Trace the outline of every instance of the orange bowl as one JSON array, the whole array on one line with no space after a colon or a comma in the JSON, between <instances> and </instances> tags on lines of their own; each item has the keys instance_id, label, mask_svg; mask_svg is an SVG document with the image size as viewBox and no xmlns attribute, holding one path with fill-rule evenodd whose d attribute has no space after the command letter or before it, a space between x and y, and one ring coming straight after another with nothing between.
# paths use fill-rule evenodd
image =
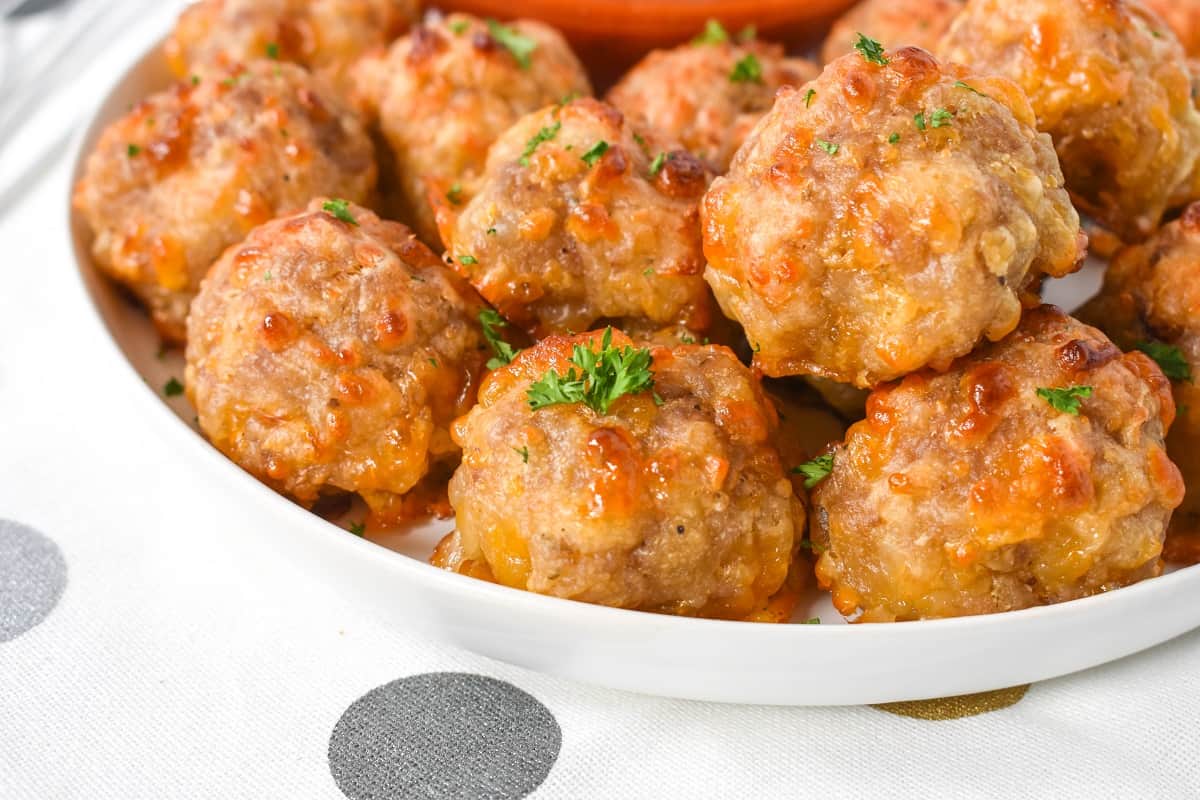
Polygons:
<instances>
[{"instance_id":1,"label":"orange bowl","mask_svg":"<svg viewBox=\"0 0 1200 800\"><path fill-rule=\"evenodd\" d=\"M448 11L460 11L504 20L519 17L541 20L561 30L587 65L600 89L620 75L626 68L651 49L682 43L699 33L708 19L718 19L733 33L753 24L763 37L796 46L814 43L826 32L832 20L854 4L855 0L758 0L754 2L731 0L574 0L524 0L518 3L502 0L449 0L439 5Z\"/></svg>"}]
</instances>

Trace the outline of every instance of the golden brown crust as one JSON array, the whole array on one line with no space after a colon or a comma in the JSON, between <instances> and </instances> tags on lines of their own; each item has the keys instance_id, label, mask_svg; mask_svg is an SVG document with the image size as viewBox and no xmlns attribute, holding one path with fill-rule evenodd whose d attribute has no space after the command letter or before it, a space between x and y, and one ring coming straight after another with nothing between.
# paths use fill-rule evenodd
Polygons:
<instances>
[{"instance_id":1,"label":"golden brown crust","mask_svg":"<svg viewBox=\"0 0 1200 800\"><path fill-rule=\"evenodd\" d=\"M888 48L915 46L933 52L961 9L965 0L862 0L835 22L823 45L821 55L823 63L829 63L852 51L860 33L881 43Z\"/></svg>"},{"instance_id":2,"label":"golden brown crust","mask_svg":"<svg viewBox=\"0 0 1200 800\"><path fill-rule=\"evenodd\" d=\"M1167 544L1167 560L1200 564L1200 390L1194 381L1200 377L1200 204L1193 204L1178 221L1168 224L1144 244L1123 249L1112 259L1101 293L1081 311L1081 317L1105 330L1121 348L1131 350L1150 341L1176 347L1194 378L1171 381L1178 414L1167 439L1168 453L1181 470L1188 489L1186 499L1174 515Z\"/></svg>"},{"instance_id":3,"label":"golden brown crust","mask_svg":"<svg viewBox=\"0 0 1200 800\"><path fill-rule=\"evenodd\" d=\"M1083 255L1078 216L1069 202L1049 138L1035 131L1033 114L1019 89L1003 78L977 76L956 65L941 65L924 50L906 48L889 52L885 67L854 53L832 63L819 79L800 89L783 88L774 107L739 151L728 174L714 182L702 205L707 278L726 314L742 324L756 351L755 361L768 375L815 374L865 388L929 365L944 367L984 338L996 341L1017 326L1023 292L1045 274L1060 276L1075 270Z\"/></svg>"},{"instance_id":4,"label":"golden brown crust","mask_svg":"<svg viewBox=\"0 0 1200 800\"><path fill-rule=\"evenodd\" d=\"M439 222L454 266L509 320L537 335L588 329L601 320L635 320L640 328L680 323L694 331L704 331L710 324L711 298L701 273L704 267L697 208L708 181L704 167L685 151L665 152L658 172L651 171L658 145L649 132L641 142L616 108L587 97L527 115L494 144L478 188L459 206L439 200ZM535 148L530 144L543 131L549 132Z\"/></svg>"},{"instance_id":5,"label":"golden brown crust","mask_svg":"<svg viewBox=\"0 0 1200 800\"><path fill-rule=\"evenodd\" d=\"M1180 40L1189 56L1200 57L1200 0L1146 0L1146 5L1162 17Z\"/></svg>"},{"instance_id":6,"label":"golden brown crust","mask_svg":"<svg viewBox=\"0 0 1200 800\"><path fill-rule=\"evenodd\" d=\"M661 406L650 392L622 397L602 417L581 404L551 406L532 412L525 393L549 369L565 372L574 345L597 347L601 332L572 337L552 336L520 354L512 364L489 374L480 392L480 404L455 426L455 438L464 448L463 463L451 481L450 494L458 518L458 536L444 544L438 563L480 574L482 563L499 583L550 595L619 607L695 616L741 619L762 610L783 585L804 527L804 509L793 491L774 445L776 415L755 377L724 347L685 346L653 349L655 386ZM618 332L614 345L630 343Z\"/></svg>"},{"instance_id":7,"label":"golden brown crust","mask_svg":"<svg viewBox=\"0 0 1200 800\"><path fill-rule=\"evenodd\" d=\"M259 61L194 82L185 81L147 99L107 128L87 161L84 176L75 190L74 205L93 230L92 253L99 268L134 291L147 307L164 338L182 343L188 306L204 274L225 248L240 241L252 228L284 212L300 209L319 193L363 203L374 192L376 176L373 147L359 122L332 97L326 86L296 65Z\"/></svg>"},{"instance_id":8,"label":"golden brown crust","mask_svg":"<svg viewBox=\"0 0 1200 800\"><path fill-rule=\"evenodd\" d=\"M626 114L637 128L654 130L662 137L677 143L708 164L719 175L727 170L734 153L760 118L771 108L776 91L783 85L799 86L816 77L819 70L807 60L786 57L781 46L758 41L741 43L725 42L710 44L685 44L670 50L652 51L611 89L606 99ZM751 57L761 71L761 76L734 80L736 65Z\"/></svg>"},{"instance_id":9,"label":"golden brown crust","mask_svg":"<svg viewBox=\"0 0 1200 800\"><path fill-rule=\"evenodd\" d=\"M1015 333L959 361L945 374L921 372L871 394L867 419L851 428L835 455L833 473L813 491L814 545L822 554L817 567L818 581L831 590L838 611L863 621L907 620L1000 612L1083 597L1158 575L1168 518L1184 496L1180 473L1167 457L1162 439L1175 414L1168 383L1159 369L1142 353L1124 355L1103 335L1047 305L1029 312ZM1092 387L1075 416L1054 407L1036 392L1039 388Z\"/></svg>"},{"instance_id":10,"label":"golden brown crust","mask_svg":"<svg viewBox=\"0 0 1200 800\"><path fill-rule=\"evenodd\" d=\"M270 57L297 63L321 75L343 91L349 89L348 74L351 66L366 53L385 46L402 34L417 15L417 0L200 0L183 11L165 48L169 66L178 79L188 78L191 74Z\"/></svg>"},{"instance_id":11,"label":"golden brown crust","mask_svg":"<svg viewBox=\"0 0 1200 800\"><path fill-rule=\"evenodd\" d=\"M378 115L380 128L391 148L398 187L405 206L405 219L410 220L423 240L431 244L440 242L429 195L442 196L457 184L466 187L482 172L490 145L519 118L571 95L591 95L591 87L583 68L559 33L536 21L520 20L504 23L512 30L536 43L528 67L522 67L513 54L492 37L484 20L455 13L443 19L430 18L395 43L384 57L364 60L357 70L357 95L363 105Z\"/></svg>"},{"instance_id":12,"label":"golden brown crust","mask_svg":"<svg viewBox=\"0 0 1200 800\"><path fill-rule=\"evenodd\" d=\"M453 419L471 407L487 352L476 314L483 307L475 294L401 224L383 221L368 210L350 204L347 211L357 224L339 220L317 199L305 212L260 226L240 245L229 249L206 277L189 319L186 385L201 427L216 447L260 480L308 505L328 492L356 492L384 519L401 508L400 498L425 475L431 463L457 459L458 451L447 431Z\"/></svg>"},{"instance_id":13,"label":"golden brown crust","mask_svg":"<svg viewBox=\"0 0 1200 800\"><path fill-rule=\"evenodd\" d=\"M1117 0L971 0L943 41L939 53L945 58L1012 78L1027 93L1037 115L1039 128L1053 136L1068 186L1076 205L1097 218L1126 241L1141 241L1153 232L1167 209L1200 196L1190 183L1200 150L1200 116L1193 103L1188 65L1181 45L1140 2Z\"/></svg>"}]
</instances>

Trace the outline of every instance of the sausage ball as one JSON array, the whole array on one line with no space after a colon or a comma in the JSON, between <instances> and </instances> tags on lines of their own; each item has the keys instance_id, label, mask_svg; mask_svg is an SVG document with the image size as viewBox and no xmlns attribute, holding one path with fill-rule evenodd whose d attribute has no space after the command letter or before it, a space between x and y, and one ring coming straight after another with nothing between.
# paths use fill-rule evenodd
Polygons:
<instances>
[{"instance_id":1,"label":"sausage ball","mask_svg":"<svg viewBox=\"0 0 1200 800\"><path fill-rule=\"evenodd\" d=\"M726 314L742 324L754 348L756 365L772 376L811 374L866 388L927 366L942 368L971 350L980 339L998 340L1017 326L1024 294L1046 275L1062 276L1078 268L1085 244L1049 138L1036 132L1033 114L1020 90L1004 78L975 76L959 65L941 65L925 51L909 47L887 53L870 47L832 62L819 79L801 89L786 88L736 156L728 174L716 180L703 201L704 249L709 264L706 276Z\"/></svg>"},{"instance_id":2,"label":"sausage ball","mask_svg":"<svg viewBox=\"0 0 1200 800\"><path fill-rule=\"evenodd\" d=\"M358 94L364 104L378 115L380 129L391 149L393 167L406 219L411 219L422 238L430 244L439 243L436 225L429 194L456 199L460 191L482 171L490 144L522 116L576 94L592 94L584 69L558 32L538 22L520 20L500 25L457 13L446 18L431 17L397 42L384 57L364 60L358 71Z\"/></svg>"},{"instance_id":3,"label":"sausage ball","mask_svg":"<svg viewBox=\"0 0 1200 800\"><path fill-rule=\"evenodd\" d=\"M329 194L360 202L371 196L377 179L373 147L361 124L301 67L260 60L217 77L183 82L144 101L107 128L86 163L85 174L75 190L74 205L95 234L91 249L98 268L133 291L146 306L164 339L183 342L189 305L206 271L228 246L241 241L250 230L284 212L303 208L315 195Z\"/></svg>"},{"instance_id":4,"label":"sausage ball","mask_svg":"<svg viewBox=\"0 0 1200 800\"><path fill-rule=\"evenodd\" d=\"M1080 313L1085 319L1104 328L1118 345L1126 349L1139 349L1154 357L1171 381L1179 415L1167 439L1168 453L1181 469L1188 489L1184 502L1173 518L1166 548L1168 560L1200 563L1200 389L1194 383L1200 376L1200 203L1189 207L1181 219L1164 227L1147 243L1122 250L1111 262L1101 294Z\"/></svg>"},{"instance_id":5,"label":"sausage ball","mask_svg":"<svg viewBox=\"0 0 1200 800\"><path fill-rule=\"evenodd\" d=\"M407 29L417 12L417 0L200 0L182 13L166 45L168 64L177 77L186 78L198 69L210 66L227 67L255 59L270 58L295 62L327 78L343 89L349 89L348 77L349 67L368 51L385 46Z\"/></svg>"},{"instance_id":6,"label":"sausage ball","mask_svg":"<svg viewBox=\"0 0 1200 800\"><path fill-rule=\"evenodd\" d=\"M703 331L710 325L711 299L702 275L704 265L698 217L698 203L707 186L708 174L700 162L684 150L662 150L648 132L645 138L634 132L617 109L589 97L527 115L494 144L477 190L458 207L444 200L439 203L439 223L453 264L506 318L537 336L588 329L601 320L632 320L639 329L681 323L690 330Z\"/></svg>"},{"instance_id":7,"label":"sausage ball","mask_svg":"<svg viewBox=\"0 0 1200 800\"><path fill-rule=\"evenodd\" d=\"M891 47L914 46L933 51L963 6L964 0L862 0L835 22L822 47L821 56L825 64L854 51L860 33Z\"/></svg>"},{"instance_id":8,"label":"sausage ball","mask_svg":"<svg viewBox=\"0 0 1200 800\"><path fill-rule=\"evenodd\" d=\"M656 50L644 58L608 93L608 100L630 118L639 128L651 129L676 142L706 162L717 173L725 173L736 150L759 119L771 108L777 89L784 85L801 85L815 77L819 70L809 61L785 57L782 47L757 41L737 43L726 41L686 44L670 50Z\"/></svg>"},{"instance_id":9,"label":"sausage ball","mask_svg":"<svg viewBox=\"0 0 1200 800\"><path fill-rule=\"evenodd\" d=\"M821 555L816 569L819 583L832 591L835 608L857 621L895 621L994 613L1077 599L1159 575L1167 520L1184 495L1181 475L1166 453L1163 439L1175 413L1169 384L1156 364L1141 352L1124 355L1102 334L1047 305L1029 312L1015 333L959 361L945 374L921 372L871 394L867 419L850 428L845 443L832 452L832 473L813 490L814 547Z\"/></svg>"},{"instance_id":10,"label":"sausage ball","mask_svg":"<svg viewBox=\"0 0 1200 800\"><path fill-rule=\"evenodd\" d=\"M1070 192L1079 208L1098 219L1125 241L1141 241L1154 231L1169 206L1196 198L1189 181L1200 152L1200 115L1193 104L1188 62L1178 40L1138 0L1022 0L970 0L941 45L942 56L1013 79L1025 90L1037 115L1038 127L1053 137Z\"/></svg>"},{"instance_id":11,"label":"sausage ball","mask_svg":"<svg viewBox=\"0 0 1200 800\"><path fill-rule=\"evenodd\" d=\"M339 200L314 200L305 212L262 225L215 263L191 309L185 385L202 429L216 447L257 478L308 506L325 494L358 493L383 521L434 464L456 459L459 451L449 437L449 423L471 407L487 353L477 316L483 307L475 294L401 224L382 221L367 209Z\"/></svg>"},{"instance_id":12,"label":"sausage ball","mask_svg":"<svg viewBox=\"0 0 1200 800\"><path fill-rule=\"evenodd\" d=\"M784 583L805 525L805 513L772 443L777 418L756 377L723 346L684 346L636 351L627 336L609 332L549 337L484 379L479 404L454 427L455 440L463 447L463 461L450 483L450 498L457 515L458 532L439 548L435 563L533 592L623 608L695 616L740 619L763 610ZM650 368L653 382L599 410L578 401L531 409L531 391L552 371L563 377L589 353L624 351Z\"/></svg>"},{"instance_id":13,"label":"sausage ball","mask_svg":"<svg viewBox=\"0 0 1200 800\"><path fill-rule=\"evenodd\" d=\"M1200 56L1200 0L1146 0L1146 5L1161 16L1178 37L1189 56L1196 57Z\"/></svg>"}]
</instances>

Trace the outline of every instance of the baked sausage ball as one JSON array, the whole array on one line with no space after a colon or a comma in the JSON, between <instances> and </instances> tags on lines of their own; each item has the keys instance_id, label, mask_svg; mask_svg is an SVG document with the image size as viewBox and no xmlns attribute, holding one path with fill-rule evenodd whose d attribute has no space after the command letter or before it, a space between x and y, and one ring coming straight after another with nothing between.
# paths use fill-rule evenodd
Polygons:
<instances>
[{"instance_id":1,"label":"baked sausage ball","mask_svg":"<svg viewBox=\"0 0 1200 800\"><path fill-rule=\"evenodd\" d=\"M914 46L933 51L963 6L964 0L862 0L835 22L823 45L821 55L823 63L829 63L854 50L860 33L890 47Z\"/></svg>"},{"instance_id":2,"label":"baked sausage ball","mask_svg":"<svg viewBox=\"0 0 1200 800\"><path fill-rule=\"evenodd\" d=\"M314 200L307 211L263 225L221 257L205 280L189 317L186 388L202 429L220 451L271 487L309 506L325 493L358 493L383 522L434 463L458 458L448 430L451 421L472 406L487 347L476 316L483 307L475 294L401 224L383 221L366 209L338 200Z\"/></svg>"},{"instance_id":3,"label":"baked sausage ball","mask_svg":"<svg viewBox=\"0 0 1200 800\"><path fill-rule=\"evenodd\" d=\"M1200 0L1146 0L1146 4L1163 18L1178 37L1189 55L1195 57L1200 56Z\"/></svg>"},{"instance_id":4,"label":"baked sausage ball","mask_svg":"<svg viewBox=\"0 0 1200 800\"><path fill-rule=\"evenodd\" d=\"M781 46L755 41L737 43L727 40L716 42L699 42L650 53L609 92L608 100L629 117L636 127L654 130L676 142L706 162L716 173L723 173L747 134L773 103L776 90L783 85L801 85L815 77L819 70L809 61L785 57Z\"/></svg>"},{"instance_id":5,"label":"baked sausage ball","mask_svg":"<svg viewBox=\"0 0 1200 800\"><path fill-rule=\"evenodd\" d=\"M1153 232L1170 204L1195 198L1189 180L1200 153L1200 115L1193 104L1189 69L1181 44L1138 0L970 0L941 45L942 57L1011 78L1025 90L1037 115L1039 128L1053 136L1068 187L1078 207L1094 216L1126 241L1142 240Z\"/></svg>"},{"instance_id":6,"label":"baked sausage ball","mask_svg":"<svg viewBox=\"0 0 1200 800\"><path fill-rule=\"evenodd\" d=\"M406 213L425 242L438 243L437 230L428 195L457 197L458 192L482 171L490 144L521 117L573 94L591 95L591 87L583 68L558 32L538 22L521 20L500 25L457 13L445 18L431 17L397 42L385 57L364 60L358 71L358 95L367 107L378 114L380 128L393 153L395 175Z\"/></svg>"},{"instance_id":7,"label":"baked sausage ball","mask_svg":"<svg viewBox=\"0 0 1200 800\"><path fill-rule=\"evenodd\" d=\"M871 395L867 419L850 428L845 443L833 451L832 472L813 492L814 548L820 553L817 581L833 592L833 604L842 614L860 621L893 621L993 613L1080 598L1159 575L1167 521L1184 494L1179 471L1166 455L1163 438L1175 414L1169 384L1157 366L1142 353L1124 355L1102 334L1047 305L1029 312L1015 333L959 361L945 374L921 372Z\"/></svg>"},{"instance_id":8,"label":"baked sausage ball","mask_svg":"<svg viewBox=\"0 0 1200 800\"><path fill-rule=\"evenodd\" d=\"M177 77L186 78L198 69L212 66L225 67L267 57L298 63L327 78L343 89L349 89L348 68L368 51L385 46L407 29L417 12L417 0L200 0L182 13L166 45L168 64Z\"/></svg>"},{"instance_id":9,"label":"baked sausage ball","mask_svg":"<svg viewBox=\"0 0 1200 800\"><path fill-rule=\"evenodd\" d=\"M373 147L361 124L301 67L260 60L215 77L183 82L144 101L106 129L87 161L85 172L75 191L74 204L93 231L92 253L99 269L131 289L148 308L159 331L167 341L183 342L188 306L208 268L227 247L242 240L251 229L283 212L301 209L316 195L329 194L360 202L372 195L377 177Z\"/></svg>"},{"instance_id":10,"label":"baked sausage ball","mask_svg":"<svg viewBox=\"0 0 1200 800\"><path fill-rule=\"evenodd\" d=\"M869 47L831 63L820 78L802 89L786 88L738 153L728 174L716 180L703 202L704 249L709 265L706 276L726 314L742 324L755 350L755 363L769 375L814 374L866 388L930 365L942 369L982 339L998 340L1018 325L1022 294L1045 275L1064 275L1076 269L1084 251L1078 216L1070 203L1049 138L1035 131L1033 114L1020 90L1004 78L975 76L959 65L941 65L923 49L905 48L887 53Z\"/></svg>"},{"instance_id":11,"label":"baked sausage ball","mask_svg":"<svg viewBox=\"0 0 1200 800\"><path fill-rule=\"evenodd\" d=\"M493 147L477 191L458 207L443 199L439 204L439 224L453 264L509 320L539 337L552 333L587 330L600 320L634 320L641 329L680 322L693 331L703 331L710 324L711 298L704 281L698 205L709 178L701 162L683 150L662 150L649 133L639 137L615 108L587 97L526 116L502 136Z\"/></svg>"},{"instance_id":12,"label":"baked sausage ball","mask_svg":"<svg viewBox=\"0 0 1200 800\"><path fill-rule=\"evenodd\" d=\"M482 385L479 404L454 427L455 440L463 446L463 461L450 483L450 498L457 515L458 532L440 546L434 563L533 592L618 607L695 616L741 619L761 610L782 586L804 528L806 515L772 443L776 416L756 377L723 346L683 346L642 351L653 373L653 386L615 400L605 414L579 402L531 409L530 388L552 370L563 377L580 358L575 349L601 353L607 336L618 351L632 344L622 333L598 332L570 337L552 336L520 354L510 365L490 373Z\"/></svg>"},{"instance_id":13,"label":"baked sausage ball","mask_svg":"<svg viewBox=\"0 0 1200 800\"><path fill-rule=\"evenodd\" d=\"M1101 294L1080 312L1082 317L1103 328L1123 349L1142 349L1157 360L1171 382L1179 414L1167 438L1168 454L1181 468L1188 491L1183 504L1173 517L1166 547L1168 560L1200 563L1200 389L1194 382L1200 375L1200 203L1189 207L1181 219L1164 227L1147 243L1122 250L1111 262Z\"/></svg>"}]
</instances>

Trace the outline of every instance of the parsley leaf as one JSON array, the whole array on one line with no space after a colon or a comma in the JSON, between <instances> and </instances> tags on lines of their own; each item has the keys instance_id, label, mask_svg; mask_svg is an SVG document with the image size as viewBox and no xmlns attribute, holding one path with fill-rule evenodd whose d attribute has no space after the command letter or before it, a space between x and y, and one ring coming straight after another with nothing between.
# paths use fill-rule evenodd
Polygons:
<instances>
[{"instance_id":1,"label":"parsley leaf","mask_svg":"<svg viewBox=\"0 0 1200 800\"><path fill-rule=\"evenodd\" d=\"M885 66L890 63L880 42L858 33L858 38L854 46L866 61L882 66Z\"/></svg>"},{"instance_id":2,"label":"parsley leaf","mask_svg":"<svg viewBox=\"0 0 1200 800\"><path fill-rule=\"evenodd\" d=\"M818 139L816 142L816 146L830 155L836 155L840 149L840 145L829 141Z\"/></svg>"},{"instance_id":3,"label":"parsley leaf","mask_svg":"<svg viewBox=\"0 0 1200 800\"><path fill-rule=\"evenodd\" d=\"M834 453L828 453L792 469L793 473L805 476L805 489L812 489L831 474L834 464Z\"/></svg>"},{"instance_id":4,"label":"parsley leaf","mask_svg":"<svg viewBox=\"0 0 1200 800\"><path fill-rule=\"evenodd\" d=\"M692 40L692 44L697 45L720 44L729 40L729 34L720 22L714 19L709 19L706 23L703 31Z\"/></svg>"},{"instance_id":5,"label":"parsley leaf","mask_svg":"<svg viewBox=\"0 0 1200 800\"><path fill-rule=\"evenodd\" d=\"M954 85L955 88L960 88L965 89L977 95L984 97L988 97L990 96L980 91L966 82L959 80Z\"/></svg>"},{"instance_id":6,"label":"parsley leaf","mask_svg":"<svg viewBox=\"0 0 1200 800\"><path fill-rule=\"evenodd\" d=\"M280 55L279 45L274 42L266 44L266 54L269 59L274 60L278 60Z\"/></svg>"},{"instance_id":7,"label":"parsley leaf","mask_svg":"<svg viewBox=\"0 0 1200 800\"><path fill-rule=\"evenodd\" d=\"M552 370L528 388L527 397L531 408L535 411L552 405L581 403L586 405L598 414L607 414L612 404L620 397L654 390L654 378L651 370L652 358L650 349L638 349L628 346L617 348L612 345L612 327L605 330L599 351L576 344L571 359L572 366L564 376Z\"/></svg>"},{"instance_id":8,"label":"parsley leaf","mask_svg":"<svg viewBox=\"0 0 1200 800\"><path fill-rule=\"evenodd\" d=\"M953 120L953 113L944 108L934 110L930 118L930 123L932 128L951 127Z\"/></svg>"},{"instance_id":9,"label":"parsley leaf","mask_svg":"<svg viewBox=\"0 0 1200 800\"><path fill-rule=\"evenodd\" d=\"M521 69L526 70L531 67L531 56L537 47L537 41L520 33L514 29L503 25L492 18L485 21L489 32L493 39L506 48L512 55Z\"/></svg>"},{"instance_id":10,"label":"parsley leaf","mask_svg":"<svg viewBox=\"0 0 1200 800\"><path fill-rule=\"evenodd\" d=\"M528 464L529 460L529 451L527 446L524 446L520 448L514 448L512 449L522 457L523 463Z\"/></svg>"},{"instance_id":11,"label":"parsley leaf","mask_svg":"<svg viewBox=\"0 0 1200 800\"><path fill-rule=\"evenodd\" d=\"M127 156L131 158L135 157L141 153L141 147L135 144L129 144L127 147Z\"/></svg>"},{"instance_id":12,"label":"parsley leaf","mask_svg":"<svg viewBox=\"0 0 1200 800\"><path fill-rule=\"evenodd\" d=\"M508 327L508 323L499 313L492 309L486 309L479 312L478 318L482 328L484 336L495 355L486 365L488 369L495 369L511 363L516 354L514 348L506 342L499 332L500 328Z\"/></svg>"},{"instance_id":13,"label":"parsley leaf","mask_svg":"<svg viewBox=\"0 0 1200 800\"><path fill-rule=\"evenodd\" d=\"M1064 388L1037 388L1036 395L1047 401L1052 407L1058 411L1072 415L1079 415L1081 404L1081 400L1092 396L1094 391L1091 386L1076 386Z\"/></svg>"},{"instance_id":14,"label":"parsley leaf","mask_svg":"<svg viewBox=\"0 0 1200 800\"><path fill-rule=\"evenodd\" d=\"M562 123L556 121L553 125L541 128L536 134L527 141L525 148L519 160L521 166L529 166L529 158L537 149L540 144L544 142L553 140L561 129Z\"/></svg>"},{"instance_id":15,"label":"parsley leaf","mask_svg":"<svg viewBox=\"0 0 1200 800\"><path fill-rule=\"evenodd\" d=\"M660 152L653 160L649 168L649 175L652 177L657 176L662 169L665 163L667 157L665 152Z\"/></svg>"},{"instance_id":16,"label":"parsley leaf","mask_svg":"<svg viewBox=\"0 0 1200 800\"><path fill-rule=\"evenodd\" d=\"M462 264L468 266L478 264L478 259L471 255L460 255L457 260Z\"/></svg>"},{"instance_id":17,"label":"parsley leaf","mask_svg":"<svg viewBox=\"0 0 1200 800\"><path fill-rule=\"evenodd\" d=\"M800 624L811 625L820 625L822 620L818 617L814 617L807 620Z\"/></svg>"},{"instance_id":18,"label":"parsley leaf","mask_svg":"<svg viewBox=\"0 0 1200 800\"><path fill-rule=\"evenodd\" d=\"M804 97L805 103L805 108L810 108L812 100L817 94L815 90L810 87L806 92Z\"/></svg>"},{"instance_id":19,"label":"parsley leaf","mask_svg":"<svg viewBox=\"0 0 1200 800\"><path fill-rule=\"evenodd\" d=\"M1154 341L1141 341L1135 344L1136 349L1144 353L1154 360L1169 380L1192 382L1193 377L1190 365L1181 351L1178 347Z\"/></svg>"},{"instance_id":20,"label":"parsley leaf","mask_svg":"<svg viewBox=\"0 0 1200 800\"><path fill-rule=\"evenodd\" d=\"M357 219L350 213L348 200L340 199L333 199L325 202L322 207L324 211L330 214L340 221L353 225L358 225Z\"/></svg>"},{"instance_id":21,"label":"parsley leaf","mask_svg":"<svg viewBox=\"0 0 1200 800\"><path fill-rule=\"evenodd\" d=\"M163 392L166 397L174 397L182 395L184 392L184 387L182 383L172 376L163 387Z\"/></svg>"},{"instance_id":22,"label":"parsley leaf","mask_svg":"<svg viewBox=\"0 0 1200 800\"><path fill-rule=\"evenodd\" d=\"M753 53L749 53L736 63L729 76L730 81L736 83L763 83L763 76L761 64Z\"/></svg>"},{"instance_id":23,"label":"parsley leaf","mask_svg":"<svg viewBox=\"0 0 1200 800\"><path fill-rule=\"evenodd\" d=\"M599 159L609 150L609 145L605 140L600 140L594 146L581 156L582 160L590 167L595 165Z\"/></svg>"},{"instance_id":24,"label":"parsley leaf","mask_svg":"<svg viewBox=\"0 0 1200 800\"><path fill-rule=\"evenodd\" d=\"M914 117L914 121L918 129L922 131L927 130L927 126L926 117L924 112L919 112Z\"/></svg>"},{"instance_id":25,"label":"parsley leaf","mask_svg":"<svg viewBox=\"0 0 1200 800\"><path fill-rule=\"evenodd\" d=\"M456 20L448 24L450 29L455 35L461 35L466 31L469 26L469 22L466 20Z\"/></svg>"},{"instance_id":26,"label":"parsley leaf","mask_svg":"<svg viewBox=\"0 0 1200 800\"><path fill-rule=\"evenodd\" d=\"M753 24L749 24L742 29L737 35L737 40L742 43L747 43L752 42L757 39L757 27Z\"/></svg>"},{"instance_id":27,"label":"parsley leaf","mask_svg":"<svg viewBox=\"0 0 1200 800\"><path fill-rule=\"evenodd\" d=\"M891 144L895 144L901 140L901 136L898 132L894 132L889 136L888 141Z\"/></svg>"},{"instance_id":28,"label":"parsley leaf","mask_svg":"<svg viewBox=\"0 0 1200 800\"><path fill-rule=\"evenodd\" d=\"M366 525L362 522L351 522L348 527L349 532L356 536L361 537L365 536Z\"/></svg>"},{"instance_id":29,"label":"parsley leaf","mask_svg":"<svg viewBox=\"0 0 1200 800\"><path fill-rule=\"evenodd\" d=\"M462 188L460 183L454 183L446 194L446 198L452 205L460 205L462 202Z\"/></svg>"}]
</instances>

